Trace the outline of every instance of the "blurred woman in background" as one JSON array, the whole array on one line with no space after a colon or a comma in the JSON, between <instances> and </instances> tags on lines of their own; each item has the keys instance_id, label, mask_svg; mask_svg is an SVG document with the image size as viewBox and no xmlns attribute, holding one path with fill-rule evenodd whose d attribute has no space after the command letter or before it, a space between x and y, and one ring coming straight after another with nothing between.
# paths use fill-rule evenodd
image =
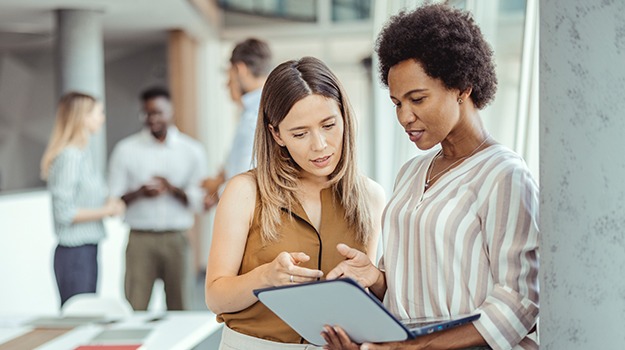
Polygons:
<instances>
[{"instance_id":1,"label":"blurred woman in background","mask_svg":"<svg viewBox=\"0 0 625 350\"><path fill-rule=\"evenodd\" d=\"M119 199L107 198L107 189L102 175L95 170L91 154L88 147L90 136L100 130L105 120L103 104L90 95L76 92L70 92L61 97L58 106L54 128L41 162L41 176L45 180L52 197L53 218L58 242L54 257L54 270L62 306L69 298L76 294L96 292L98 273L97 255L98 243L105 237L104 218L122 214L125 208L124 202Z\"/></svg>"}]
</instances>

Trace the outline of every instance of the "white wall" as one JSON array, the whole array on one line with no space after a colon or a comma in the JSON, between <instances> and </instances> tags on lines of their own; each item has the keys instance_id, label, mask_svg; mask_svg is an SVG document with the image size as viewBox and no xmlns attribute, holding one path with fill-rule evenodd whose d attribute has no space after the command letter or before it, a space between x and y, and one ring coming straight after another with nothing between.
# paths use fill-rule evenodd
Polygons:
<instances>
[{"instance_id":1,"label":"white wall","mask_svg":"<svg viewBox=\"0 0 625 350\"><path fill-rule=\"evenodd\" d=\"M53 269L53 258L56 241L53 226L50 195L44 189L0 196L0 276L2 283L0 290L0 315L9 315L52 314L58 312L60 304ZM123 287L124 255L128 229L119 219L109 219L105 221L108 236L99 246L99 269L98 292L102 295L123 299Z\"/></svg>"},{"instance_id":2,"label":"white wall","mask_svg":"<svg viewBox=\"0 0 625 350\"><path fill-rule=\"evenodd\" d=\"M541 348L549 350L570 349L625 349L625 343L625 239L625 163L623 153L625 126L623 92L625 88L625 1L616 1L556 0L540 2L540 160L541 184L540 201L541 259L540 282L540 324Z\"/></svg>"}]
</instances>

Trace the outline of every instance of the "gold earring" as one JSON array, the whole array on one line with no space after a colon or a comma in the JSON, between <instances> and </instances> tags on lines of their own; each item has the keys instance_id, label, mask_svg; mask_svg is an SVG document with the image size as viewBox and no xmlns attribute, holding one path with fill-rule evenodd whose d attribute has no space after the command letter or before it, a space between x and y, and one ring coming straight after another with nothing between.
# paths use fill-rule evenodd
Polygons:
<instances>
[{"instance_id":1,"label":"gold earring","mask_svg":"<svg viewBox=\"0 0 625 350\"><path fill-rule=\"evenodd\" d=\"M463 102L462 98L458 98L457 102L459 103L457 104L462 104Z\"/></svg>"}]
</instances>

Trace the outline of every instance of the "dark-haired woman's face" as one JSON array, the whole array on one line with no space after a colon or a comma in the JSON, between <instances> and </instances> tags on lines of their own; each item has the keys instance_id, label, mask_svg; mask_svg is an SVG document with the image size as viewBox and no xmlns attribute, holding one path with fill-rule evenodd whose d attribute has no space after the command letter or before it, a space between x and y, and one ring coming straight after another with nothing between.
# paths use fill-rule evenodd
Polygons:
<instances>
[{"instance_id":1,"label":"dark-haired woman's face","mask_svg":"<svg viewBox=\"0 0 625 350\"><path fill-rule=\"evenodd\" d=\"M441 80L428 76L420 63L414 60L405 60L391 67L388 76L388 82L391 99L395 105L398 120L411 140L420 149L424 150L429 149L447 138L460 119L460 110L458 102L459 91L447 89Z\"/></svg>"},{"instance_id":2,"label":"dark-haired woman's face","mask_svg":"<svg viewBox=\"0 0 625 350\"><path fill-rule=\"evenodd\" d=\"M282 146L287 148L292 158L302 169L301 176L316 181L327 181L341 159L344 129L343 118L336 100L313 94L306 97L295 103L287 115L280 123L277 131L271 127L272 134L275 141Z\"/></svg>"}]
</instances>

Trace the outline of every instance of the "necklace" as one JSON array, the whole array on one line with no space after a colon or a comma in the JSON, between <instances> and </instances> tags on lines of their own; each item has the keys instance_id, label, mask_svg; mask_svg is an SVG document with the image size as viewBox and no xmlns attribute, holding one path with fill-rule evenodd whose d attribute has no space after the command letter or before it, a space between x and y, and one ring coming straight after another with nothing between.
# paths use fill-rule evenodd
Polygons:
<instances>
[{"instance_id":1,"label":"necklace","mask_svg":"<svg viewBox=\"0 0 625 350\"><path fill-rule=\"evenodd\" d=\"M465 156L460 158L441 171L432 176L431 172L437 159L442 155L442 148L435 156L431 163L429 169L428 167L427 175L424 187L426 191L430 186L430 182L437 178L443 174L457 164L470 157L479 149L483 146L490 137L489 134L472 152Z\"/></svg>"}]
</instances>

